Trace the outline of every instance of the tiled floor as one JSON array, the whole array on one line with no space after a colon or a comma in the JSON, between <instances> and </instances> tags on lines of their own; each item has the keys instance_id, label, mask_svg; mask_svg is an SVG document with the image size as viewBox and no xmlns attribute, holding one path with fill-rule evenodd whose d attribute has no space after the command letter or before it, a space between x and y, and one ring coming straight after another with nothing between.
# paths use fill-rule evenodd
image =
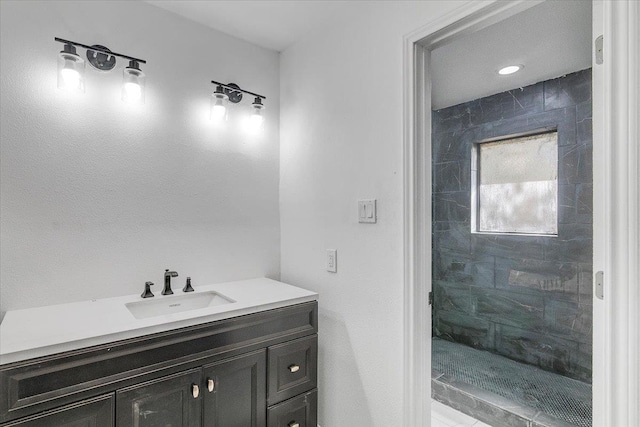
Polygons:
<instances>
[{"instance_id":1,"label":"tiled floor","mask_svg":"<svg viewBox=\"0 0 640 427\"><path fill-rule=\"evenodd\" d=\"M456 343L435 338L432 342L432 397L458 410L491 424L512 425L591 427L591 385L574 380L528 365L513 361L492 353L478 350Z\"/></svg>"},{"instance_id":2,"label":"tiled floor","mask_svg":"<svg viewBox=\"0 0 640 427\"><path fill-rule=\"evenodd\" d=\"M490 426L439 402L432 399L431 404L431 427L490 427Z\"/></svg>"}]
</instances>

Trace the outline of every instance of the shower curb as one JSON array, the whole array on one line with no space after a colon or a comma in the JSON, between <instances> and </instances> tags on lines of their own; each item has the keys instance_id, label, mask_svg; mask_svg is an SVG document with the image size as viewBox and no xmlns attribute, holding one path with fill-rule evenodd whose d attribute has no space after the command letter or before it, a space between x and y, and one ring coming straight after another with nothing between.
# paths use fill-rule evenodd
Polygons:
<instances>
[{"instance_id":1,"label":"shower curb","mask_svg":"<svg viewBox=\"0 0 640 427\"><path fill-rule=\"evenodd\" d=\"M448 375L432 370L432 398L442 403L494 427L576 427L576 425L556 418L543 412L517 403L496 394L458 380Z\"/></svg>"}]
</instances>

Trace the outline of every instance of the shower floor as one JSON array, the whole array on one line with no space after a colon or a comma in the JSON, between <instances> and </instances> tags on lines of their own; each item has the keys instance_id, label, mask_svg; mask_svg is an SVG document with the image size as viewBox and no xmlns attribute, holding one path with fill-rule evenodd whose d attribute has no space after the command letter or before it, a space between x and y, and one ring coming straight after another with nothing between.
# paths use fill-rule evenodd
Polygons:
<instances>
[{"instance_id":1,"label":"shower floor","mask_svg":"<svg viewBox=\"0 0 640 427\"><path fill-rule=\"evenodd\" d=\"M533 427L592 427L591 393L591 385L571 379L491 353L474 349L467 346L436 338L432 342L432 398L495 427L510 427L514 426Z\"/></svg>"}]
</instances>

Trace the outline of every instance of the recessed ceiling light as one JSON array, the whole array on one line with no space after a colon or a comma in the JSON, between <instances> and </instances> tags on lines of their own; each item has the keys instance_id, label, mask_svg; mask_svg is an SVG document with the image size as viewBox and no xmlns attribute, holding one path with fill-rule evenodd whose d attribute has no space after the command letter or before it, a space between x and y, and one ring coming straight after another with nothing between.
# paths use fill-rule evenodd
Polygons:
<instances>
[{"instance_id":1,"label":"recessed ceiling light","mask_svg":"<svg viewBox=\"0 0 640 427\"><path fill-rule=\"evenodd\" d=\"M498 74L503 75L509 75L517 72L521 70L525 66L521 65L511 65L502 68L498 70Z\"/></svg>"}]
</instances>

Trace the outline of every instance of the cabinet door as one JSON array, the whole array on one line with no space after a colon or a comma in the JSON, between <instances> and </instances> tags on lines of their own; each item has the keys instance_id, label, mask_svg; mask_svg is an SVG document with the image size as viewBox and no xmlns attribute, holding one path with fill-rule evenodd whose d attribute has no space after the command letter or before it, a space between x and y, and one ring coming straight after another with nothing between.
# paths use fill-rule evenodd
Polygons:
<instances>
[{"instance_id":1,"label":"cabinet door","mask_svg":"<svg viewBox=\"0 0 640 427\"><path fill-rule=\"evenodd\" d=\"M47 411L40 414L7 424L4 427L114 427L114 412L115 402L113 394L106 395Z\"/></svg>"},{"instance_id":2,"label":"cabinet door","mask_svg":"<svg viewBox=\"0 0 640 427\"><path fill-rule=\"evenodd\" d=\"M204 427L266 427L266 350L251 353L203 367L204 369Z\"/></svg>"},{"instance_id":3,"label":"cabinet door","mask_svg":"<svg viewBox=\"0 0 640 427\"><path fill-rule=\"evenodd\" d=\"M164 377L118 390L116 394L117 426L130 427L200 427L201 421L201 369L195 369Z\"/></svg>"}]
</instances>

